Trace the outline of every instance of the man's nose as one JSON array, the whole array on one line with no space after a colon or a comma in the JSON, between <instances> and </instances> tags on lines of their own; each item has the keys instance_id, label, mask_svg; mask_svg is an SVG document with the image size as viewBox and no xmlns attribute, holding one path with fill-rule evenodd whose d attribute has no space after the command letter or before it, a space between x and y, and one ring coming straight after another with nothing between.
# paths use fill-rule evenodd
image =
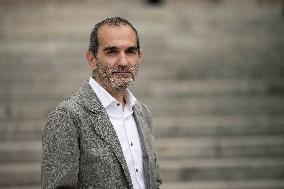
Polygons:
<instances>
[{"instance_id":1,"label":"man's nose","mask_svg":"<svg viewBox=\"0 0 284 189\"><path fill-rule=\"evenodd\" d=\"M128 62L127 57L125 53L121 53L120 56L118 64L124 66L128 65Z\"/></svg>"}]
</instances>

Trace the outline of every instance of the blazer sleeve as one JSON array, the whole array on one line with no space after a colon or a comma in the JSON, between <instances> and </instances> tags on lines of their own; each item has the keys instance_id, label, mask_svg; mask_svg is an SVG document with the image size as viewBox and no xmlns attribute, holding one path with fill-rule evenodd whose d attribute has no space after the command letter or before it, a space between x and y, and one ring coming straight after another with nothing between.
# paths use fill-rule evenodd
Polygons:
<instances>
[{"instance_id":1,"label":"blazer sleeve","mask_svg":"<svg viewBox=\"0 0 284 189\"><path fill-rule=\"evenodd\" d=\"M41 173L42 189L68 188L77 188L78 183L79 161L79 153L78 130L74 123L74 120L71 115L68 111L63 109L58 108L49 114L45 127L42 132L42 158Z\"/></svg>"}]
</instances>

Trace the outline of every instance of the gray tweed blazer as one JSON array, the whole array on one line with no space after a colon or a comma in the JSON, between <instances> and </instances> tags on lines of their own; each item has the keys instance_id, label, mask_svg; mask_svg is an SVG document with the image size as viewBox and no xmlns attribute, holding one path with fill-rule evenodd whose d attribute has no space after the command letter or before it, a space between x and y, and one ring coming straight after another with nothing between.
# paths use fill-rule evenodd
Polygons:
<instances>
[{"instance_id":1,"label":"gray tweed blazer","mask_svg":"<svg viewBox=\"0 0 284 189\"><path fill-rule=\"evenodd\" d=\"M117 136L104 108L94 92L88 82L85 82L77 93L70 98L59 104L54 111L52 111L48 117L46 124L42 132L42 159L41 174L42 188L52 189L55 188L107 188L111 189L118 188L133 188L129 171ZM146 185L148 189L157 189L162 182L160 178L159 171L154 145L154 139L151 114L143 104L138 102L133 106L134 115L137 125L143 152L143 162Z\"/></svg>"}]
</instances>

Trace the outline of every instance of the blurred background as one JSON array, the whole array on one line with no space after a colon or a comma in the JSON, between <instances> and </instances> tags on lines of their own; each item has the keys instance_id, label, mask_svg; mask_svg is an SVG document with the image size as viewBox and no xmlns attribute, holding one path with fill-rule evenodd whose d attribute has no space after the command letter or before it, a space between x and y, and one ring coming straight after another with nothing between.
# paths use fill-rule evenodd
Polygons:
<instances>
[{"instance_id":1,"label":"blurred background","mask_svg":"<svg viewBox=\"0 0 284 189\"><path fill-rule=\"evenodd\" d=\"M129 0L0 0L0 188L11 189L40 189L41 130L49 113L58 103L77 91L82 83L91 76L85 57L90 33L95 23L109 16L121 16L129 19L139 31L144 55L139 77L132 88L134 94L148 105L154 115L156 143L164 185L161 189L284 189L284 183L284 0L167 0L161 1Z\"/></svg>"}]
</instances>

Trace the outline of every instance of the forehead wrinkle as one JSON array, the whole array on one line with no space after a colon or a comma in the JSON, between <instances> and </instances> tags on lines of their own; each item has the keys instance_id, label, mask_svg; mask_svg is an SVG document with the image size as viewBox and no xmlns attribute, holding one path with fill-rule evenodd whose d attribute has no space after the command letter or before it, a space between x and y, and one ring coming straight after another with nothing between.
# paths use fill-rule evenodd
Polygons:
<instances>
[{"instance_id":1,"label":"forehead wrinkle","mask_svg":"<svg viewBox=\"0 0 284 189\"><path fill-rule=\"evenodd\" d=\"M105 24L99 28L98 35L98 40L100 45L104 48L108 46L114 46L119 47L120 40L121 41L123 41L123 43L130 43L128 44L123 44L124 48L126 47L124 46L137 46L136 35L132 28L126 25L113 26L111 25ZM117 32L113 31L117 29L118 30Z\"/></svg>"},{"instance_id":2,"label":"forehead wrinkle","mask_svg":"<svg viewBox=\"0 0 284 189\"><path fill-rule=\"evenodd\" d=\"M117 49L119 47L113 46L105 46L107 47L103 48L104 52L106 50L114 49Z\"/></svg>"}]
</instances>

